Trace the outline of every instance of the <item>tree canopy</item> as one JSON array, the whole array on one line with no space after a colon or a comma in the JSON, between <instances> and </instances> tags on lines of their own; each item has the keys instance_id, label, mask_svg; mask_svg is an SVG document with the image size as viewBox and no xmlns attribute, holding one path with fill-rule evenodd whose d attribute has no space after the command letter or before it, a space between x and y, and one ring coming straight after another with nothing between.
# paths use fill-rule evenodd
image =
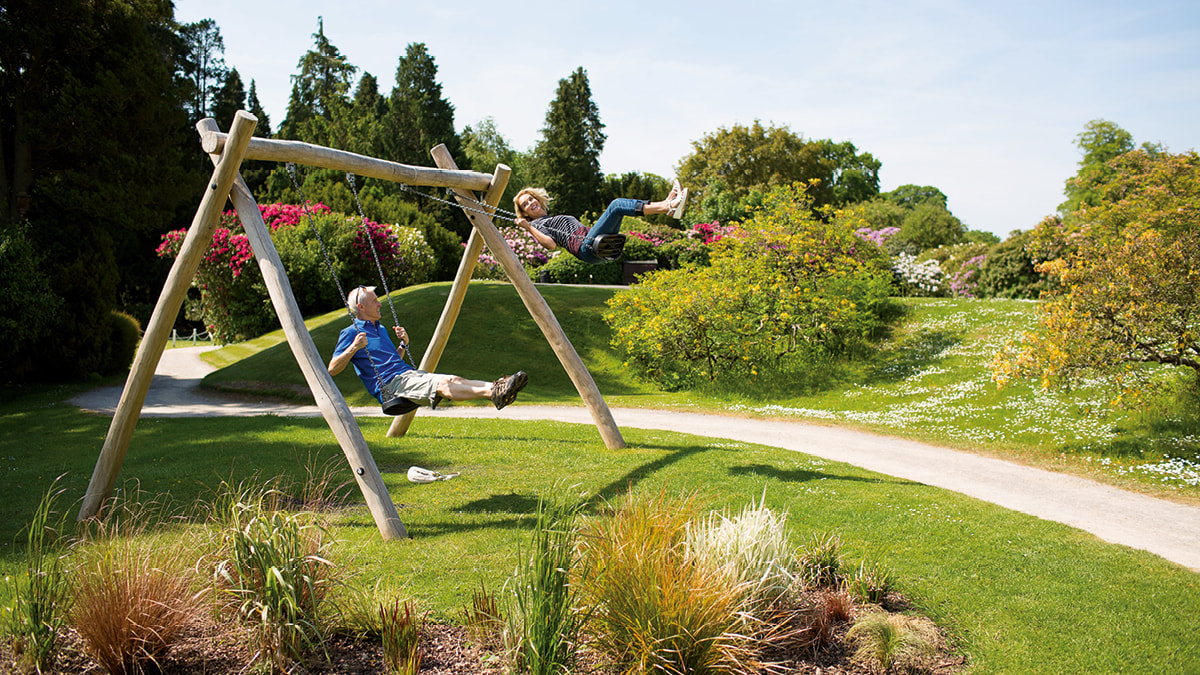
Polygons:
<instances>
[{"instance_id":1,"label":"tree canopy","mask_svg":"<svg viewBox=\"0 0 1200 675\"><path fill-rule=\"evenodd\" d=\"M1139 149L1107 162L1109 178L1095 186L1095 204L1080 208L1061 221L1049 221L1038 235L1062 254L1042 266L1060 281L1062 289L1041 307L1039 329L1001 352L994 363L996 379L1003 382L1015 377L1037 378L1045 385L1073 382L1085 376L1104 375L1123 385L1126 394L1136 394L1151 374L1142 364L1162 364L1200 370L1200 156L1194 151L1176 154Z\"/></svg>"},{"instance_id":2,"label":"tree canopy","mask_svg":"<svg viewBox=\"0 0 1200 675\"><path fill-rule=\"evenodd\" d=\"M695 192L694 196L706 211L700 218L728 216L728 207L721 207L721 201L735 203L750 199L761 202L761 195L774 188L798 182L806 183L814 207L839 206L862 201L878 195L881 163L868 153L860 153L851 142L836 143L830 140L807 140L785 126L764 126L757 120L749 126L737 125L711 133L692 143L693 151L682 160L678 168L679 179Z\"/></svg>"},{"instance_id":3,"label":"tree canopy","mask_svg":"<svg viewBox=\"0 0 1200 675\"><path fill-rule=\"evenodd\" d=\"M0 214L9 224L28 220L28 243L44 261L39 283L64 302L38 341L4 365L5 376L77 377L101 370L110 331L105 327L110 311L119 305L130 307L145 301L156 281L161 288L161 270L153 261L153 239L168 228L197 182L182 162L182 148L193 141L187 133L187 97L176 74L185 70L169 4L141 0L119 3L13 0L0 11Z\"/></svg>"},{"instance_id":4,"label":"tree canopy","mask_svg":"<svg viewBox=\"0 0 1200 675\"><path fill-rule=\"evenodd\" d=\"M1060 215L1067 216L1083 207L1097 204L1101 199L1101 186L1114 178L1115 172L1110 162L1136 148L1132 134L1111 121L1100 119L1088 121L1083 131L1077 135L1075 143L1082 153L1077 174L1067 181L1064 190L1067 200L1058 206ZM1143 143L1141 149L1150 154L1160 153L1163 149L1156 144Z\"/></svg>"}]
</instances>

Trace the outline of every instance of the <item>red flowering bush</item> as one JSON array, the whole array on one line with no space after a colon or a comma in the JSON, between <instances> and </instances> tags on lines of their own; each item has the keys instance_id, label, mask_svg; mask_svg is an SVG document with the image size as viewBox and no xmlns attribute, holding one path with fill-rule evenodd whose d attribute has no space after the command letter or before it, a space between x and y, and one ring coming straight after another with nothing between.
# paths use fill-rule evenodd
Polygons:
<instances>
[{"instance_id":1,"label":"red flowering bush","mask_svg":"<svg viewBox=\"0 0 1200 675\"><path fill-rule=\"evenodd\" d=\"M736 226L730 225L722 226L717 220L710 223L697 223L691 229L686 232L686 236L693 239L698 239L705 244L713 244L737 230Z\"/></svg>"},{"instance_id":2,"label":"red flowering bush","mask_svg":"<svg viewBox=\"0 0 1200 675\"><path fill-rule=\"evenodd\" d=\"M249 264L254 256L241 224L233 212L224 213L192 283L200 297L189 299L186 309L188 319L202 320L216 341L225 343L255 338L278 324L257 264ZM311 208L311 217L328 252L333 269L345 291L359 284L382 286L370 244L374 246L390 290L431 280L437 260L420 232L335 213L321 203ZM259 206L302 313L308 315L342 307L342 301L305 210L297 205L272 204ZM162 258L177 257L187 230L178 230L165 234L156 252Z\"/></svg>"},{"instance_id":3,"label":"red flowering bush","mask_svg":"<svg viewBox=\"0 0 1200 675\"><path fill-rule=\"evenodd\" d=\"M189 297L185 306L185 314L189 319L202 321L216 342L225 343L249 339L265 332L278 325L257 265L249 264L254 255L247 239L233 213L222 214L220 224L215 231L209 248L202 259L193 282L193 287L199 289L199 298ZM175 258L181 249L187 231L182 229L166 233L156 251L161 258Z\"/></svg>"}]
</instances>

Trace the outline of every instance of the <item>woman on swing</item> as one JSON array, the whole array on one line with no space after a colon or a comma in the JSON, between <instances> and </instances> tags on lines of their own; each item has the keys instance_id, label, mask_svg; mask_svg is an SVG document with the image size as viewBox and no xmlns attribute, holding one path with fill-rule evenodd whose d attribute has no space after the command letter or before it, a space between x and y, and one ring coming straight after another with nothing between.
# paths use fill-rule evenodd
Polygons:
<instances>
[{"instance_id":1,"label":"woman on swing","mask_svg":"<svg viewBox=\"0 0 1200 675\"><path fill-rule=\"evenodd\" d=\"M686 207L687 193L676 180L667 198L659 202L622 198L614 199L590 229L573 216L565 215L551 216L548 211L550 197L544 188L523 188L514 198L517 225L523 228L545 249L554 250L561 246L584 262L598 264L616 259L620 255L625 237L619 233L624 216L638 216L658 214L667 214L676 219L681 218Z\"/></svg>"},{"instance_id":2,"label":"woman on swing","mask_svg":"<svg viewBox=\"0 0 1200 675\"><path fill-rule=\"evenodd\" d=\"M493 382L470 380L454 375L430 373L415 368L402 357L409 341L404 327L395 326L394 331L400 346L395 348L381 322L382 304L371 286L359 286L349 293L347 300L349 310L355 317L351 325L341 331L328 368L330 375L335 377L351 363L370 394L380 401L397 397L408 399L414 403L435 408L441 400L459 401L488 398L498 410L515 401L518 392L527 385L527 374L523 371L503 377Z\"/></svg>"}]
</instances>

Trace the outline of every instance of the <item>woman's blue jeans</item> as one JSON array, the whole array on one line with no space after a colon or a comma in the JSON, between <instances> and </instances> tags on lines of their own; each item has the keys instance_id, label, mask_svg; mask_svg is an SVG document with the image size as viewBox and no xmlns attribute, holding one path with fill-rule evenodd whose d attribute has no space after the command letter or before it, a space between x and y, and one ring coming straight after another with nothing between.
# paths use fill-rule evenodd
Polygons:
<instances>
[{"instance_id":1,"label":"woman's blue jeans","mask_svg":"<svg viewBox=\"0 0 1200 675\"><path fill-rule=\"evenodd\" d=\"M599 264L607 262L595 256L593 252L594 242L597 236L619 233L622 221L625 216L642 216L646 201L628 198L614 199L588 232L580 248L578 258L592 264Z\"/></svg>"}]
</instances>

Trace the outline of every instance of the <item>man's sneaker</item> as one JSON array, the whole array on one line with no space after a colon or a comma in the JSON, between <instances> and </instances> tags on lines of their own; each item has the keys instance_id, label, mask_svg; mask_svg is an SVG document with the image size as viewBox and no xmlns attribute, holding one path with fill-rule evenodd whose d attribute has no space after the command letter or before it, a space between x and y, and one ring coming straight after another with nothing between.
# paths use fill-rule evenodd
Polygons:
<instances>
[{"instance_id":1,"label":"man's sneaker","mask_svg":"<svg viewBox=\"0 0 1200 675\"><path fill-rule=\"evenodd\" d=\"M500 378L493 383L493 390L490 399L497 410L501 409L510 404L516 399L517 395L526 385L528 380L527 375L523 370L514 374Z\"/></svg>"}]
</instances>

